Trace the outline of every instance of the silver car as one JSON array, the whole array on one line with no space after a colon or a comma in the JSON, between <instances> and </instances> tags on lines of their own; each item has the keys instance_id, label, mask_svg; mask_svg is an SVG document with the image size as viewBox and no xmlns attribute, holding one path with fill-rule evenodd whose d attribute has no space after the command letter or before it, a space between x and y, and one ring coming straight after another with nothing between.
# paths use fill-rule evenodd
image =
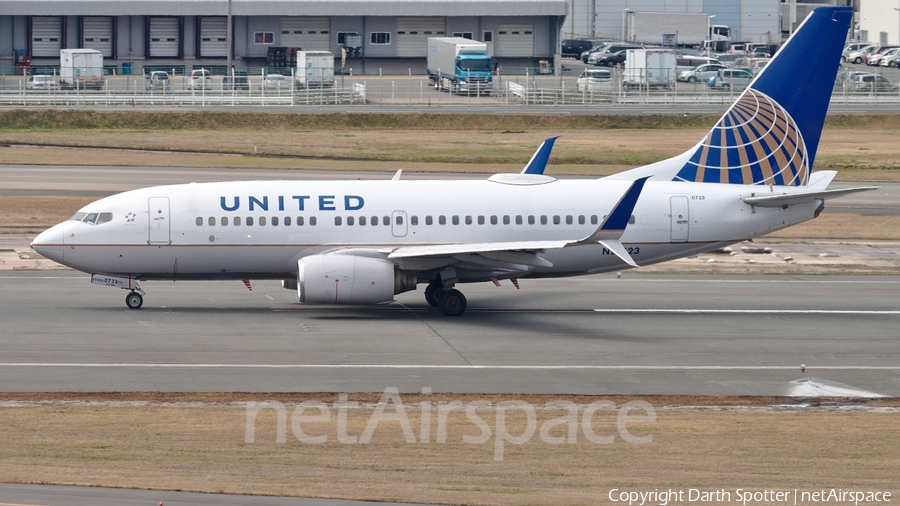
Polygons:
<instances>
[{"instance_id":1,"label":"silver car","mask_svg":"<svg viewBox=\"0 0 900 506\"><path fill-rule=\"evenodd\" d=\"M727 69L729 67L719 64L704 64L696 67L692 69L681 72L677 77L677 81L682 82L694 83L699 82L706 82L711 77L716 76L719 70Z\"/></svg>"},{"instance_id":2,"label":"silver car","mask_svg":"<svg viewBox=\"0 0 900 506\"><path fill-rule=\"evenodd\" d=\"M844 62L848 61L848 56L852 53L861 50L867 46L872 45L871 43L865 42L854 42L846 45L843 50L841 60Z\"/></svg>"},{"instance_id":3,"label":"silver car","mask_svg":"<svg viewBox=\"0 0 900 506\"><path fill-rule=\"evenodd\" d=\"M857 64L863 63L868 55L879 47L876 45L868 45L858 50L849 52L844 60L850 62Z\"/></svg>"}]
</instances>

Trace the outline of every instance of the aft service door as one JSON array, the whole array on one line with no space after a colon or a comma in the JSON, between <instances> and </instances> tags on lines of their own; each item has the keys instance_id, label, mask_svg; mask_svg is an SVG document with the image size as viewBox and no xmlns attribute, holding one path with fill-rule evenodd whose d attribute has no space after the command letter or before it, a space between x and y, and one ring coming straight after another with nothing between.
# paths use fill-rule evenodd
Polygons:
<instances>
[{"instance_id":1,"label":"aft service door","mask_svg":"<svg viewBox=\"0 0 900 506\"><path fill-rule=\"evenodd\" d=\"M684 196L674 196L670 198L671 212L671 242L687 242L689 237L689 205L688 197Z\"/></svg>"},{"instance_id":2,"label":"aft service door","mask_svg":"<svg viewBox=\"0 0 900 506\"><path fill-rule=\"evenodd\" d=\"M392 222L392 230L393 236L398 237L405 237L407 233L407 213L403 211L394 211L391 216Z\"/></svg>"},{"instance_id":3,"label":"aft service door","mask_svg":"<svg viewBox=\"0 0 900 506\"><path fill-rule=\"evenodd\" d=\"M171 243L170 236L171 225L170 214L169 201L168 197L149 197L148 204L149 217L148 221L149 225L149 244L162 245Z\"/></svg>"}]
</instances>

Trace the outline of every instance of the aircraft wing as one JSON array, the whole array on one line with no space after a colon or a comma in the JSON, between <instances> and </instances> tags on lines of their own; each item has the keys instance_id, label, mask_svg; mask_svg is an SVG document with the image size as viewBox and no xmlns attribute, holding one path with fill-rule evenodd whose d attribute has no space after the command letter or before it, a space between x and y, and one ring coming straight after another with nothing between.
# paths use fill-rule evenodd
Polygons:
<instances>
[{"instance_id":1,"label":"aircraft wing","mask_svg":"<svg viewBox=\"0 0 900 506\"><path fill-rule=\"evenodd\" d=\"M816 191L810 192L782 194L778 195L771 195L748 197L743 198L743 201L748 204L761 207L783 207L806 203L811 203L817 200L823 200L831 198L835 198L859 192L879 189L881 187L858 187L856 188Z\"/></svg>"},{"instance_id":2,"label":"aircraft wing","mask_svg":"<svg viewBox=\"0 0 900 506\"><path fill-rule=\"evenodd\" d=\"M629 265L639 267L619 240L623 234L648 176L634 181L596 230L585 238L574 240L522 241L482 243L466 243L412 246L405 246L387 251L389 259L444 256L477 255L495 260L503 260L525 265L552 266L550 262L537 255L540 251L592 244L601 244Z\"/></svg>"}]
</instances>

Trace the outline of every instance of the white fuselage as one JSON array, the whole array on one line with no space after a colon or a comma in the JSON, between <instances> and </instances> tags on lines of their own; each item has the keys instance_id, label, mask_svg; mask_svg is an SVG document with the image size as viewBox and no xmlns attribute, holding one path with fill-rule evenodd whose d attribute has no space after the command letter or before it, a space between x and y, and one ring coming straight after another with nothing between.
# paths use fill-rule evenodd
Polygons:
<instances>
[{"instance_id":1,"label":"white fuselage","mask_svg":"<svg viewBox=\"0 0 900 506\"><path fill-rule=\"evenodd\" d=\"M56 261L85 272L129 276L140 279L289 279L298 273L298 260L305 256L350 248L377 258L386 258L390 248L424 245L562 240L575 242L590 235L627 190L632 181L595 179L561 180L541 176L530 184L504 182L481 180L316 181L234 182L174 185L134 190L99 200L81 209L86 213L112 213L109 221L95 225L76 220L62 223L41 234L41 251ZM777 230L815 217L817 203L778 208L755 208L743 202L741 198L773 191L768 186L648 181L635 207L621 241L640 266L691 255ZM628 265L600 244L542 251L539 255L551 265L534 265L510 277L545 277L578 275L620 269ZM423 271L448 264L447 255L436 257L396 259L400 269ZM459 282L484 281L499 275L487 267L460 276ZM466 255L455 255L450 261L469 266Z\"/></svg>"}]
</instances>

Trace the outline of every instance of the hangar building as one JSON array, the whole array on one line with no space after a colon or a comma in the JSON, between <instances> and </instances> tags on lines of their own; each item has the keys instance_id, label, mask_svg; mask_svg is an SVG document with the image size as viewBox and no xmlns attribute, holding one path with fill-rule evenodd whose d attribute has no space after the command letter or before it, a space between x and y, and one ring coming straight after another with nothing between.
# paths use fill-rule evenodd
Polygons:
<instances>
[{"instance_id":1,"label":"hangar building","mask_svg":"<svg viewBox=\"0 0 900 506\"><path fill-rule=\"evenodd\" d=\"M484 41L497 60L529 64L540 59L551 59L558 51L562 26L567 13L567 0L231 0L233 55L236 67L265 66L271 48L284 47L306 50L326 50L339 54L345 47L361 59L417 59L424 62L428 36L460 36ZM91 48L103 52L106 65L128 64L138 66L184 65L188 68L205 65L225 65L228 0L0 0L0 66L7 68L22 56L29 56L33 65L58 65L60 48Z\"/></svg>"}]
</instances>

